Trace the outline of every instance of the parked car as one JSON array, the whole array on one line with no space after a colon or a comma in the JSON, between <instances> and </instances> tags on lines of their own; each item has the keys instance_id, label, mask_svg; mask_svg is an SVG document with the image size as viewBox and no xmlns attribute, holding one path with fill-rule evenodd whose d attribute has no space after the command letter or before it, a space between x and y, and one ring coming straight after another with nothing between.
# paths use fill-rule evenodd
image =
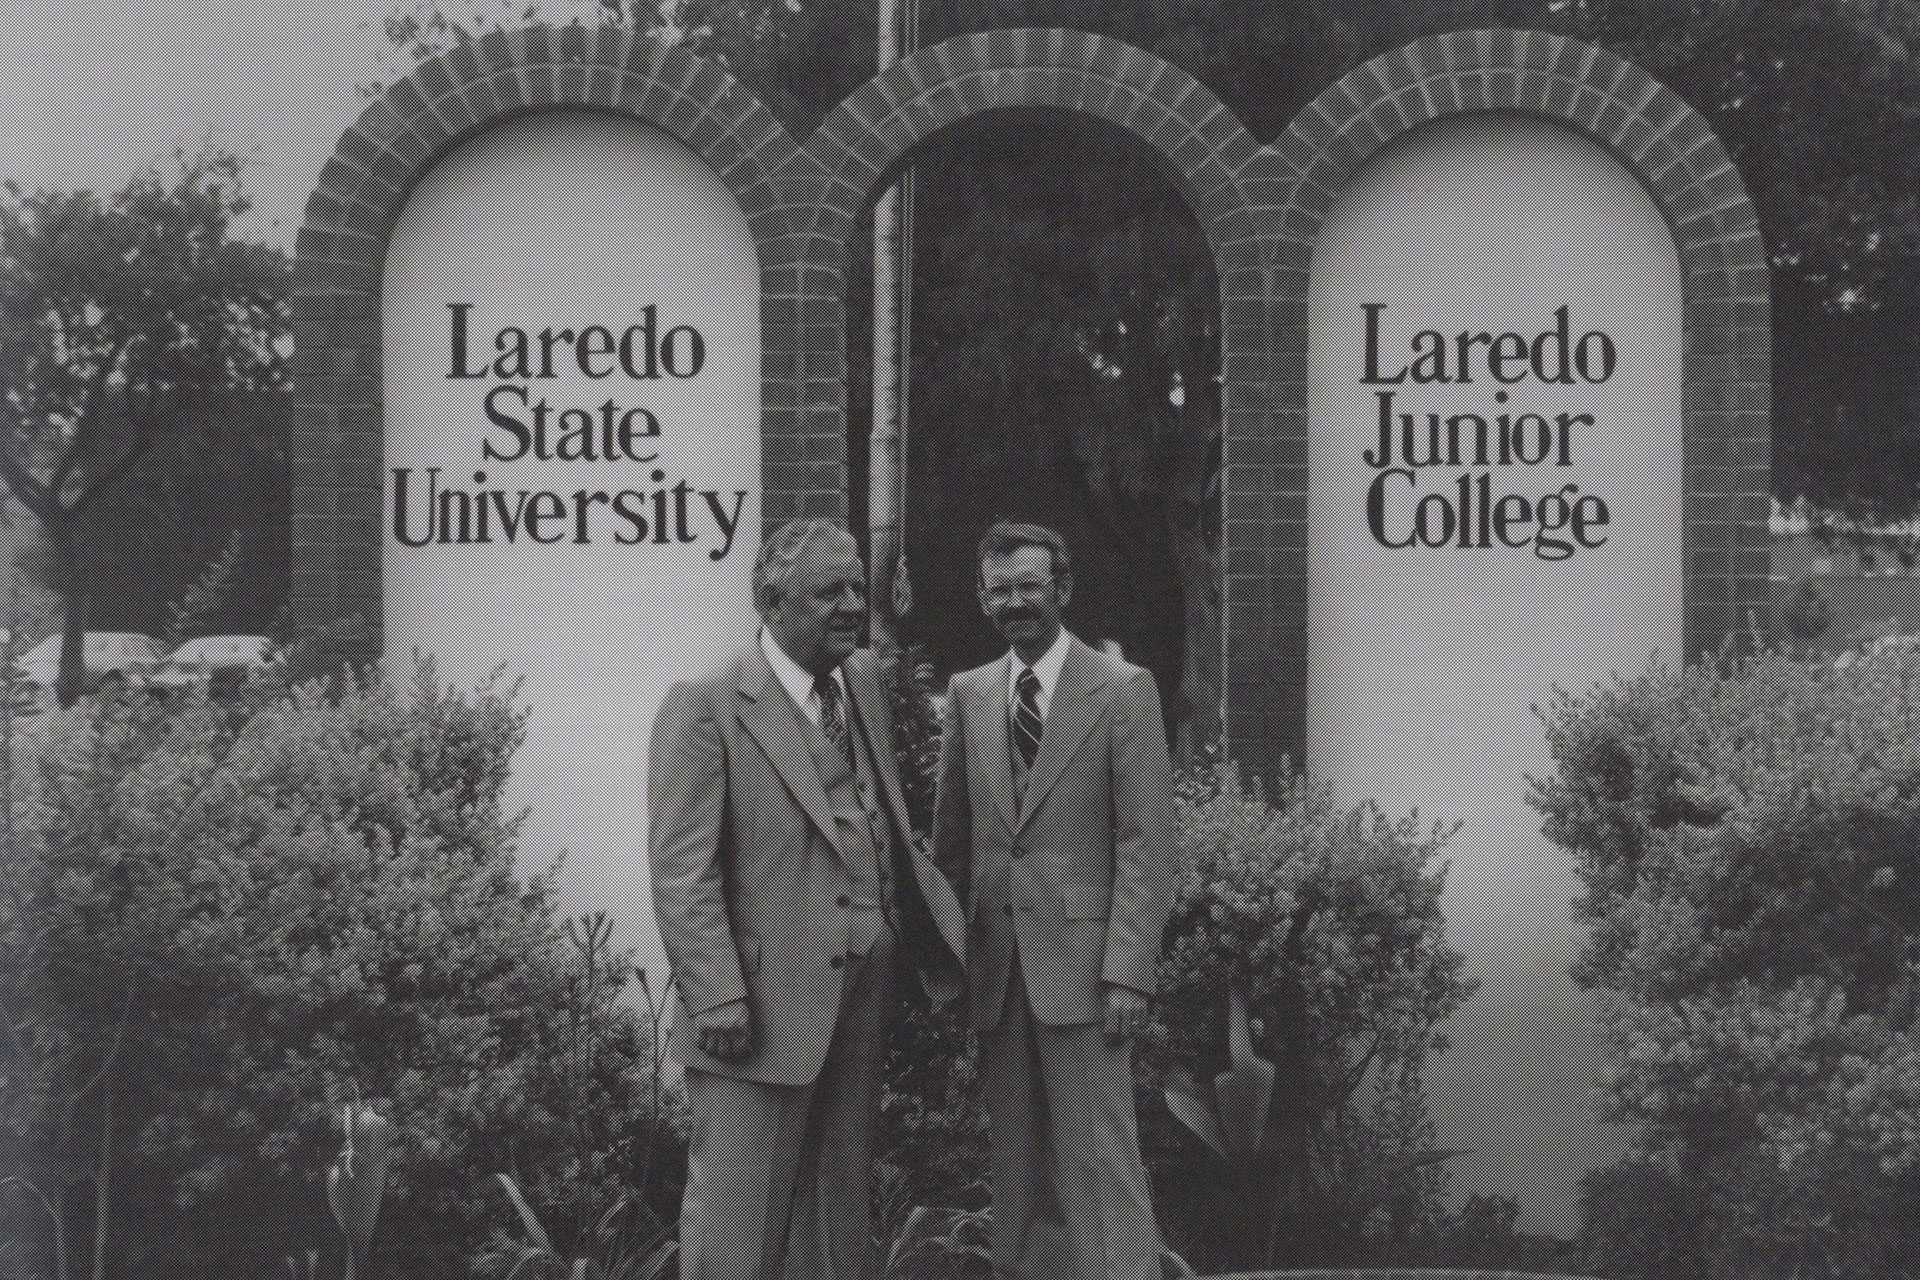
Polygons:
<instances>
[{"instance_id":1,"label":"parked car","mask_svg":"<svg viewBox=\"0 0 1920 1280\"><path fill-rule=\"evenodd\" d=\"M1920 649L1920 635L1905 635L1896 634L1879 636L1860 641L1856 646L1841 654L1835 659L1833 665L1835 670L1844 670L1856 664L1878 657L1915 652Z\"/></svg>"},{"instance_id":2,"label":"parked car","mask_svg":"<svg viewBox=\"0 0 1920 1280\"><path fill-rule=\"evenodd\" d=\"M95 693L107 684L141 679L165 660L166 652L160 642L149 636L134 633L88 632L83 636L83 664L82 693ZM26 684L39 696L51 700L55 694L60 668L62 636L56 632L17 659Z\"/></svg>"},{"instance_id":3,"label":"parked car","mask_svg":"<svg viewBox=\"0 0 1920 1280\"><path fill-rule=\"evenodd\" d=\"M269 642L266 637L255 635L217 635L196 638L185 642L162 664L144 675L142 682L145 688L157 694L173 693L203 683L219 692L238 686L248 672L264 666Z\"/></svg>"}]
</instances>

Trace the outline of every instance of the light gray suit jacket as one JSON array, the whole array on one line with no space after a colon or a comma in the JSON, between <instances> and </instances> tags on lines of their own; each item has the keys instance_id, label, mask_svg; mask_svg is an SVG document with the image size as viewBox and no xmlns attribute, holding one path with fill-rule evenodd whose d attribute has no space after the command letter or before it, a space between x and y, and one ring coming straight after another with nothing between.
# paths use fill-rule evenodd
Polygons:
<instances>
[{"instance_id":1,"label":"light gray suit jacket","mask_svg":"<svg viewBox=\"0 0 1920 1280\"><path fill-rule=\"evenodd\" d=\"M651 884L663 942L680 988L667 1041L670 1056L686 1066L767 1083L797 1086L817 1078L834 1033L852 927L853 868L836 843L836 823L804 737L804 715L787 695L756 643L716 678L678 684L668 692L655 721L648 781ZM894 880L903 954L919 968L936 999L957 994L963 965L964 927L960 903L943 877L913 845L893 752L890 720L874 654L862 649L840 666L849 693L850 723L867 741L894 832ZM724 1063L699 1052L690 1017L743 998L748 1002L758 1039L755 1053L742 1063Z\"/></svg>"},{"instance_id":2,"label":"light gray suit jacket","mask_svg":"<svg viewBox=\"0 0 1920 1280\"><path fill-rule=\"evenodd\" d=\"M1162 936L1172 905L1175 818L1170 765L1157 691L1152 674L1071 639L1023 798L1015 800L1008 698L1010 655L954 677L949 688L936 803L935 860L967 882L969 1016L975 1030L990 1030L999 1024L1016 942L1024 981L1036 1020L1047 1025L1084 1024L1104 1019L1103 981L1153 994Z\"/></svg>"}]
</instances>

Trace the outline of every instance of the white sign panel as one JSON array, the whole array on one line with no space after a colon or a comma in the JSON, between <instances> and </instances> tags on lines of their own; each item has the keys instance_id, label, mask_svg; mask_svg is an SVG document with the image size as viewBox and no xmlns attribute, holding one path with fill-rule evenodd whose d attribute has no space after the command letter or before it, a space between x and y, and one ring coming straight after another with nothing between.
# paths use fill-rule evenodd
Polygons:
<instances>
[{"instance_id":1,"label":"white sign panel","mask_svg":"<svg viewBox=\"0 0 1920 1280\"><path fill-rule=\"evenodd\" d=\"M382 558L387 662L397 669L417 650L435 656L442 679L469 686L503 663L532 714L508 792L509 805L531 809L519 842L523 868L533 872L566 850L560 883L565 911L609 910L621 945L637 945L656 978L664 976L646 877L645 773L652 715L670 683L708 668L754 632L749 578L759 530L759 271L743 212L708 166L668 136L636 122L572 110L523 116L473 140L432 167L393 232L384 281L386 489Z\"/></svg>"},{"instance_id":2,"label":"white sign panel","mask_svg":"<svg viewBox=\"0 0 1920 1280\"><path fill-rule=\"evenodd\" d=\"M1416 806L1423 819L1460 821L1445 904L1451 936L1482 986L1447 1029L1457 1047L1428 1068L1439 1145L1472 1149L1455 1166L1455 1189L1518 1194L1533 1227L1572 1230L1579 1173L1611 1156L1615 1137L1591 1119L1598 1058L1587 1005L1566 974L1582 933L1569 904L1579 891L1568 856L1543 838L1524 778L1552 770L1535 706L1604 678L1682 659L1681 285L1675 242L1647 191L1598 145L1542 121L1490 115L1449 118L1405 135L1339 193L1318 237L1311 287L1308 762L1350 803L1371 796L1391 813Z\"/></svg>"}]
</instances>

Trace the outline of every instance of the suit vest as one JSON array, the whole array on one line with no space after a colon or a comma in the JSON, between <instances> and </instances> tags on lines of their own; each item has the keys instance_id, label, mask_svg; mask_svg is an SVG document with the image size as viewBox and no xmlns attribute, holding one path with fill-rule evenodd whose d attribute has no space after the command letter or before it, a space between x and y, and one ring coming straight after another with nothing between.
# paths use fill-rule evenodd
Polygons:
<instances>
[{"instance_id":1,"label":"suit vest","mask_svg":"<svg viewBox=\"0 0 1920 1280\"><path fill-rule=\"evenodd\" d=\"M835 819L837 842L853 870L851 952L865 955L879 938L882 928L894 922L891 870L893 838L892 826L886 815L868 745L846 698L842 700L855 759L852 766L812 720L801 713L805 740Z\"/></svg>"}]
</instances>

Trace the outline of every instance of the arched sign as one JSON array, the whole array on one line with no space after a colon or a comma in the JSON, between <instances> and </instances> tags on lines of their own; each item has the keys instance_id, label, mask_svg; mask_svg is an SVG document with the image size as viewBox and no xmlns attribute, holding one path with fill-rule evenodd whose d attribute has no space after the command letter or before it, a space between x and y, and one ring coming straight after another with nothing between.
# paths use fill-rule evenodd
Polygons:
<instances>
[{"instance_id":1,"label":"arched sign","mask_svg":"<svg viewBox=\"0 0 1920 1280\"><path fill-rule=\"evenodd\" d=\"M574 109L519 115L451 150L415 184L391 237L382 279L383 403L382 627L388 654L432 653L440 677L467 688L506 662L530 715L507 795L510 810L527 809L518 847L539 863L566 851L565 902L608 910L646 954L654 952L651 903L633 865L644 845L648 723L663 694L755 624L749 577L759 527L759 276L744 213L710 168L681 143L631 118Z\"/></svg>"},{"instance_id":2,"label":"arched sign","mask_svg":"<svg viewBox=\"0 0 1920 1280\"><path fill-rule=\"evenodd\" d=\"M1385 146L1335 197L1318 234L1310 284L1308 610L1307 764L1351 805L1369 797L1461 827L1447 847L1446 929L1480 986L1445 1030L1461 1051L1435 1058L1426 1071L1441 1145L1475 1152L1464 1177L1572 1221L1574 1185L1532 1175L1540 1146L1594 1150L1610 1143L1586 1102L1597 1085L1601 1054L1585 1051L1592 1012L1568 975L1583 929L1567 906L1580 892L1570 855L1543 838L1525 780L1553 773L1544 726L1532 710L1611 671L1635 675L1652 659L1676 667L1684 658L1682 281L1674 238L1645 187L1597 143L1537 118L1473 114L1431 122ZM1515 1085L1519 1065L1547 1056L1557 1069L1531 1089Z\"/></svg>"}]
</instances>

